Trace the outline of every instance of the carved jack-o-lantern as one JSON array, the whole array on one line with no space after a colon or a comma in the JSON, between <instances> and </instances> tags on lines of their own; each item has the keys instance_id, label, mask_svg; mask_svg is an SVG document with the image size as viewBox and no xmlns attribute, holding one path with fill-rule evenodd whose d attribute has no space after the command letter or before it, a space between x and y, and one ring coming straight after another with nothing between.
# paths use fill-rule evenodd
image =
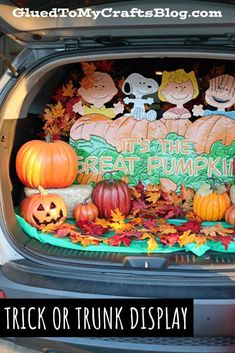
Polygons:
<instances>
[{"instance_id":1,"label":"carved jack-o-lantern","mask_svg":"<svg viewBox=\"0 0 235 353\"><path fill-rule=\"evenodd\" d=\"M49 194L41 187L39 187L39 194L32 195L27 197L21 202L20 207L20 215L30 224L38 229L41 229L47 225L50 224L60 225L65 221L67 213L66 207L64 202L62 198L55 194Z\"/></svg>"}]
</instances>

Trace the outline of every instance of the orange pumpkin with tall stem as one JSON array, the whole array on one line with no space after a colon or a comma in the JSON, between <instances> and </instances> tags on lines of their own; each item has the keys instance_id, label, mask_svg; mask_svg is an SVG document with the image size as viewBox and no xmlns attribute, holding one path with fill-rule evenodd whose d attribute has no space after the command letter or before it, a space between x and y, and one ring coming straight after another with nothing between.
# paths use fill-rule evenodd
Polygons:
<instances>
[{"instance_id":1,"label":"orange pumpkin with tall stem","mask_svg":"<svg viewBox=\"0 0 235 353\"><path fill-rule=\"evenodd\" d=\"M33 140L26 143L21 147L16 156L16 169L18 177L25 186L33 188L38 188L39 185L45 188L62 188L70 186L74 181L77 175L78 169L78 161L76 153L69 144L61 140L51 141L48 134L45 141L37 140Z\"/></svg>"}]
</instances>

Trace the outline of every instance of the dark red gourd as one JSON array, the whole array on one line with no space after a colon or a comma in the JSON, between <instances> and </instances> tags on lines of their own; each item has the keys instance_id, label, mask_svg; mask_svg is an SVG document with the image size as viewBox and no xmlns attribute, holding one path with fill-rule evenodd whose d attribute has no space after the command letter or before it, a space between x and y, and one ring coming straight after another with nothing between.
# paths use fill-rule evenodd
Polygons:
<instances>
[{"instance_id":1,"label":"dark red gourd","mask_svg":"<svg viewBox=\"0 0 235 353\"><path fill-rule=\"evenodd\" d=\"M122 214L126 216L129 214L131 206L131 199L130 190L126 182L119 180L114 180L112 177L112 172L108 172L104 174L110 173L110 180L103 180L97 183L93 190L92 199L94 203L99 209L99 217L107 219L111 218L111 212L119 209Z\"/></svg>"}]
</instances>

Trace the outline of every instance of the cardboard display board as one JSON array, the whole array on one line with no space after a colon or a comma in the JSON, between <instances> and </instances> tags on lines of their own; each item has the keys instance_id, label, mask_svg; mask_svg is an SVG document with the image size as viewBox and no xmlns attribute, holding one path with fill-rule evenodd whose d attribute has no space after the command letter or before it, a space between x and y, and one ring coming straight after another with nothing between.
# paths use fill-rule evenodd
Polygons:
<instances>
[{"instance_id":1,"label":"cardboard display board","mask_svg":"<svg viewBox=\"0 0 235 353\"><path fill-rule=\"evenodd\" d=\"M235 153L235 122L232 115L234 112L228 112L224 110L234 104L235 88L235 79L228 75L222 75L211 80L206 96L206 102L211 105L211 99L214 99L214 106L219 109L199 117L193 123L189 118L194 114L186 109L183 105L196 97L199 92L194 72L187 73L182 69L170 72L163 72L162 81L159 90L156 82L135 73L128 76L123 85L123 90L128 96L123 102L130 105L130 113L112 120L103 114L89 114L79 118L72 127L70 133L70 143L77 152L79 163L78 183L83 184L97 183L106 171L116 171L118 178L122 177L131 185L135 185L141 180L145 185L152 183L157 184L161 182L169 189L177 190L181 184L197 189L211 178L217 179L221 183L231 183L233 179L233 160ZM147 96L158 90L160 100L176 105L165 111L161 119L156 120L158 113L150 109L153 101ZM139 86L147 87L145 96L143 90L138 94ZM131 93L134 98L128 98ZM197 110L196 105L192 111Z\"/></svg>"}]
</instances>

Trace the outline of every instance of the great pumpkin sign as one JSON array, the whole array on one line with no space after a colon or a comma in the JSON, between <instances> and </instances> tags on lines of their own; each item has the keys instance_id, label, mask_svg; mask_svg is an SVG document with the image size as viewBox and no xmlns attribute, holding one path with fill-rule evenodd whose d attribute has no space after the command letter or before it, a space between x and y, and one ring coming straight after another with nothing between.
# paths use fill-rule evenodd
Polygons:
<instances>
[{"instance_id":1,"label":"great pumpkin sign","mask_svg":"<svg viewBox=\"0 0 235 353\"><path fill-rule=\"evenodd\" d=\"M233 182L233 160L235 152L235 121L228 117L221 115L212 115L198 118L195 122L185 119L167 120L163 118L159 120L150 121L146 119L138 120L133 117L122 116L113 121L102 115L92 114L81 117L72 127L70 133L70 143L77 153L78 157L78 183L83 184L95 183L99 181L104 173L108 171L116 171L118 178L123 177L131 185L137 185L138 181L142 181L146 185L150 183L157 184L162 181L172 189L177 189L180 184L197 189L211 177L218 178L221 182Z\"/></svg>"}]
</instances>

